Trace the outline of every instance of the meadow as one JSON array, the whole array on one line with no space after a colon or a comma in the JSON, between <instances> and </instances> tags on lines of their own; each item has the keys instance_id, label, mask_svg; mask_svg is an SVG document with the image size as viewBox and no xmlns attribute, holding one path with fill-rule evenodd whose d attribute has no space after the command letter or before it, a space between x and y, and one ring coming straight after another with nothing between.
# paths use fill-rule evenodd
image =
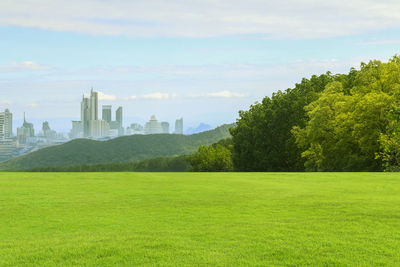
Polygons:
<instances>
[{"instance_id":1,"label":"meadow","mask_svg":"<svg viewBox=\"0 0 400 267\"><path fill-rule=\"evenodd\" d=\"M136 265L155 266L264 266L278 265L380 266L395 266L400 264L400 174L392 173L10 173L2 172L0 176L0 266L131 266Z\"/></svg>"}]
</instances>

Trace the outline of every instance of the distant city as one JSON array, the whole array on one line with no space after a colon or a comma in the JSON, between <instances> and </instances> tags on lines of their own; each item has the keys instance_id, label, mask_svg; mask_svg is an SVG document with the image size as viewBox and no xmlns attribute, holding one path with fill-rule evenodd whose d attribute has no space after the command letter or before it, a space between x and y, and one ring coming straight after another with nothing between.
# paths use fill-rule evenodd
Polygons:
<instances>
[{"instance_id":1,"label":"distant city","mask_svg":"<svg viewBox=\"0 0 400 267\"><path fill-rule=\"evenodd\" d=\"M80 108L80 121L72 121L72 128L69 134L58 133L50 128L49 122L43 122L41 131L35 135L34 125L28 122L24 112L24 120L22 126L17 128L16 136L13 135L13 116L10 110L6 109L0 113L0 162L13 157L21 155L46 147L66 142L73 139L82 138L87 138L99 140L106 140L126 135L143 134L183 134L183 118L176 119L173 132L171 132L169 122L164 121L158 122L156 116L152 115L149 121L143 125L134 122L124 129L123 122L123 109L121 106L116 109L115 114L115 121L112 117L112 105L102 105L102 117L100 120L98 114L99 109L98 104L98 94L92 87L89 97L82 96ZM197 129L190 128L187 133L190 134L210 129L211 127L202 123Z\"/></svg>"}]
</instances>

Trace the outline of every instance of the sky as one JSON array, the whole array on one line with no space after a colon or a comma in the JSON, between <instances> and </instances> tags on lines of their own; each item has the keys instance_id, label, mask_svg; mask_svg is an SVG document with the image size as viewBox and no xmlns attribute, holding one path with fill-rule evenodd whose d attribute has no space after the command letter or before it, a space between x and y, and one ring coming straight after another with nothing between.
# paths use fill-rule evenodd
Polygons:
<instances>
[{"instance_id":1,"label":"sky","mask_svg":"<svg viewBox=\"0 0 400 267\"><path fill-rule=\"evenodd\" d=\"M154 114L161 121L169 121L172 127L176 118L184 117L184 128L194 127L203 122L215 127L221 124L234 122L238 116L238 111L248 109L250 105L277 91L292 87L304 77L327 72L346 73L352 67L358 68L360 63L375 59L386 61L399 52L400 40L400 1L388 0L354 0L350 1L290 0L283 1L251 0L242 1L232 0L148 0L144 1L126 0L107 1L103 0L0 0L0 111L8 107L14 115L14 128L19 127L25 111L27 120L34 123L37 131L45 120L50 123L50 127L58 131L69 132L72 120L79 120L81 97L92 88L100 94L99 107L112 104L114 117L117 106L122 106L124 111L124 127L136 122L143 123Z\"/></svg>"}]
</instances>

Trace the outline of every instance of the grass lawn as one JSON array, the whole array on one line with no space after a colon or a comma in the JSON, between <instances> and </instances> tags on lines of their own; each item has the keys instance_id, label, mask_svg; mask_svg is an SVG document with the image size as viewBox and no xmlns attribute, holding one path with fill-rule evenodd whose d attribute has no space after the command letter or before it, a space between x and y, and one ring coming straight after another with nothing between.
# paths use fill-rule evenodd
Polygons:
<instances>
[{"instance_id":1,"label":"grass lawn","mask_svg":"<svg viewBox=\"0 0 400 267\"><path fill-rule=\"evenodd\" d=\"M78 266L125 266L141 265L152 266L233 266L256 265L260 266L283 265L375 266L382 265L400 266L400 174L392 173L128 173L0 173L0 266Z\"/></svg>"}]
</instances>

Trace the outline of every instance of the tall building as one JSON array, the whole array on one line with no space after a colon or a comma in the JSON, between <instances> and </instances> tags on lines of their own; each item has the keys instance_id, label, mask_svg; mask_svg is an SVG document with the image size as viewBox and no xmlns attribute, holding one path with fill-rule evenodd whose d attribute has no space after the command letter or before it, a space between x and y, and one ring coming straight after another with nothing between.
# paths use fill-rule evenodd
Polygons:
<instances>
[{"instance_id":1,"label":"tall building","mask_svg":"<svg viewBox=\"0 0 400 267\"><path fill-rule=\"evenodd\" d=\"M26 121L25 114L24 112L24 122L22 126L18 128L17 129L17 135L18 141L20 144L24 144L28 142L29 142L30 139L34 137L34 128L32 123L29 123Z\"/></svg>"},{"instance_id":2,"label":"tall building","mask_svg":"<svg viewBox=\"0 0 400 267\"><path fill-rule=\"evenodd\" d=\"M109 123L112 121L112 106L110 105L103 105L102 108L102 120L103 120Z\"/></svg>"},{"instance_id":3,"label":"tall building","mask_svg":"<svg viewBox=\"0 0 400 267\"><path fill-rule=\"evenodd\" d=\"M72 128L70 134L70 138L72 139L79 138L83 138L83 125L82 121L72 121Z\"/></svg>"},{"instance_id":4,"label":"tall building","mask_svg":"<svg viewBox=\"0 0 400 267\"><path fill-rule=\"evenodd\" d=\"M110 128L108 123L106 121L102 120L90 120L89 122L89 126L91 135L90 136L94 138L99 138L103 137L108 136Z\"/></svg>"},{"instance_id":5,"label":"tall building","mask_svg":"<svg viewBox=\"0 0 400 267\"><path fill-rule=\"evenodd\" d=\"M137 123L132 123L128 128L127 126L126 133L124 134L128 135L139 134L144 134L144 127L141 125Z\"/></svg>"},{"instance_id":6,"label":"tall building","mask_svg":"<svg viewBox=\"0 0 400 267\"><path fill-rule=\"evenodd\" d=\"M169 129L170 127L168 122L161 122L161 126L163 131L163 133L169 134L170 129L169 131Z\"/></svg>"},{"instance_id":7,"label":"tall building","mask_svg":"<svg viewBox=\"0 0 400 267\"><path fill-rule=\"evenodd\" d=\"M8 139L12 137L12 113L7 109L6 108L4 112L0 112L0 140Z\"/></svg>"},{"instance_id":8,"label":"tall building","mask_svg":"<svg viewBox=\"0 0 400 267\"><path fill-rule=\"evenodd\" d=\"M120 129L121 128L123 127L122 123L123 119L122 111L122 107L118 107L118 109L116 111L116 120L119 124Z\"/></svg>"},{"instance_id":9,"label":"tall building","mask_svg":"<svg viewBox=\"0 0 400 267\"><path fill-rule=\"evenodd\" d=\"M107 136L109 131L104 129L109 129L109 122L104 120L98 120L98 93L94 91L92 87L90 94L90 97L88 98L84 96L82 97L81 106L81 126L75 121L72 122L73 126L71 132L71 136L78 137L82 136L85 137L93 137L97 138ZM103 116L105 119L109 115L109 119L111 123L111 106L107 106L110 107L104 109L105 106L103 106ZM78 132L80 129L82 126L82 134ZM109 109L110 114L107 115Z\"/></svg>"},{"instance_id":10,"label":"tall building","mask_svg":"<svg viewBox=\"0 0 400 267\"><path fill-rule=\"evenodd\" d=\"M183 134L183 118L179 119L178 118L175 122L175 129L174 133L177 134Z\"/></svg>"},{"instance_id":11,"label":"tall building","mask_svg":"<svg viewBox=\"0 0 400 267\"><path fill-rule=\"evenodd\" d=\"M89 99L84 97L82 97L81 106L81 118L83 134L83 137L87 137L90 136L89 125L90 116Z\"/></svg>"},{"instance_id":12,"label":"tall building","mask_svg":"<svg viewBox=\"0 0 400 267\"><path fill-rule=\"evenodd\" d=\"M44 122L43 122L42 126L42 130L43 136L47 138L48 140L51 139L55 139L57 138L57 134L56 131L52 130L51 129L48 122L46 121Z\"/></svg>"},{"instance_id":13,"label":"tall building","mask_svg":"<svg viewBox=\"0 0 400 267\"><path fill-rule=\"evenodd\" d=\"M116 110L116 120L118 124L118 135L120 136L124 135L123 120L123 110L121 106Z\"/></svg>"},{"instance_id":14,"label":"tall building","mask_svg":"<svg viewBox=\"0 0 400 267\"><path fill-rule=\"evenodd\" d=\"M89 106L90 110L90 120L98 120L98 93L92 90L94 89L92 87L90 97L90 102Z\"/></svg>"},{"instance_id":15,"label":"tall building","mask_svg":"<svg viewBox=\"0 0 400 267\"><path fill-rule=\"evenodd\" d=\"M161 125L157 120L155 116L156 115L152 115L149 122L146 123L145 128L144 130L145 134L156 134L163 133L163 129Z\"/></svg>"}]
</instances>

